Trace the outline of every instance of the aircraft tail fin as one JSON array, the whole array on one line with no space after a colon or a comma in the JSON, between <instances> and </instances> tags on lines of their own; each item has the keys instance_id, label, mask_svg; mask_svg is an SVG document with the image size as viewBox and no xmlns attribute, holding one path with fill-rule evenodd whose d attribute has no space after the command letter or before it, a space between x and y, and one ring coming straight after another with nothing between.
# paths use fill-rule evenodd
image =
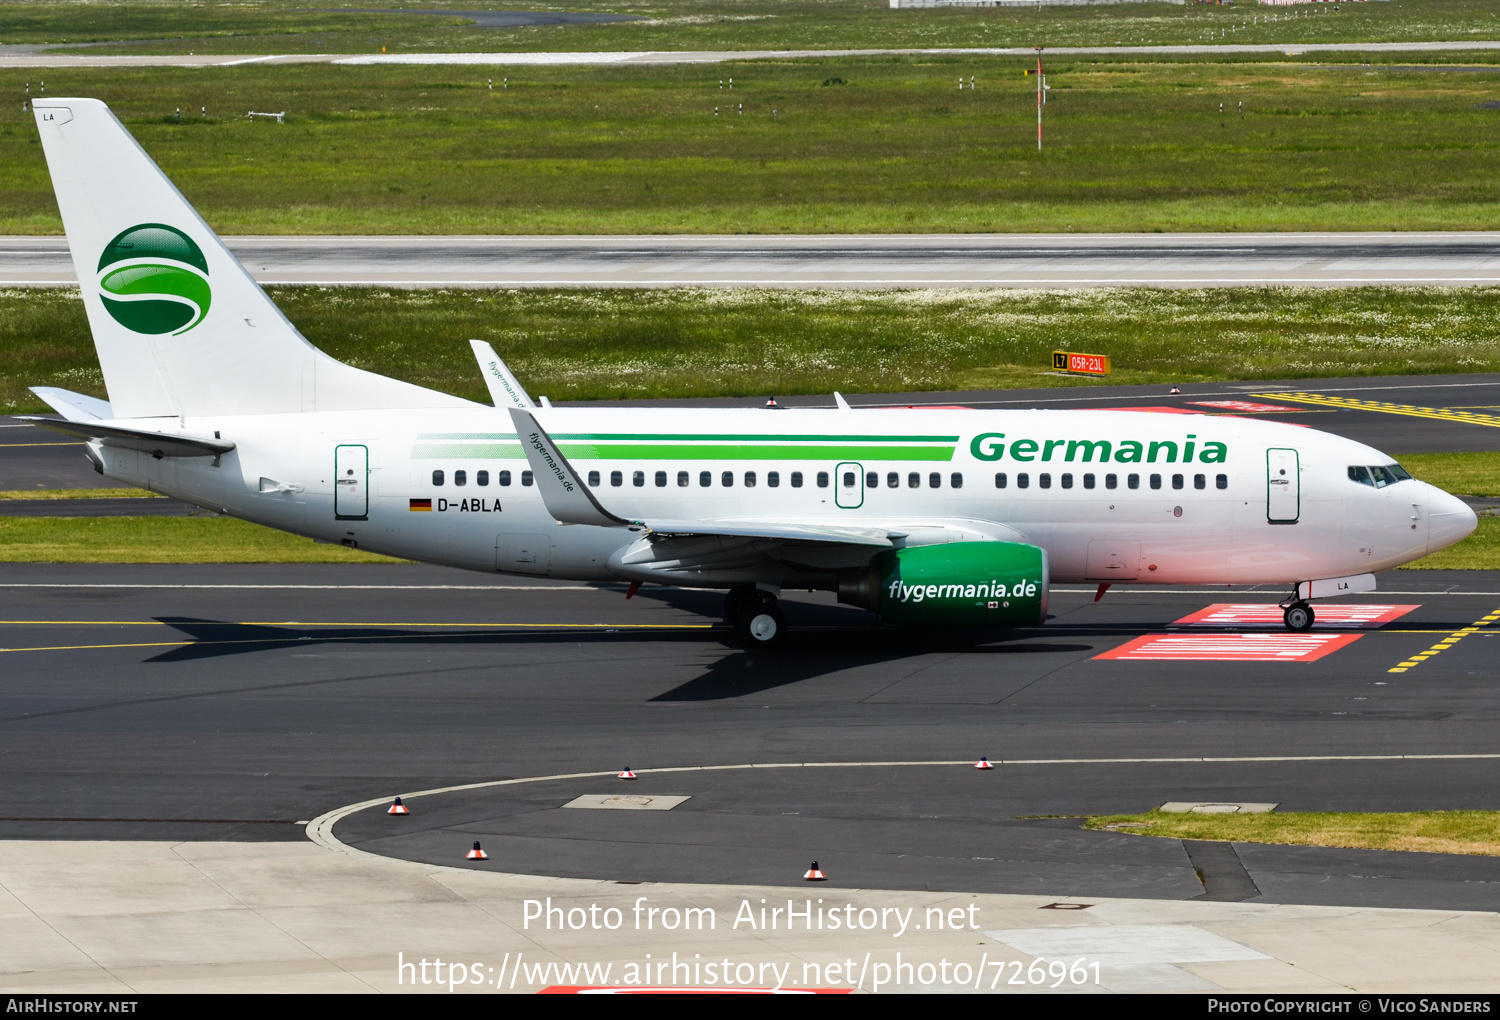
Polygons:
<instances>
[{"instance_id":1,"label":"aircraft tail fin","mask_svg":"<svg viewBox=\"0 0 1500 1020\"><path fill-rule=\"evenodd\" d=\"M314 348L300 334L102 101L84 98L36 99L33 107L114 415L119 418L454 406L473 406L471 402L343 365Z\"/></svg>"}]
</instances>

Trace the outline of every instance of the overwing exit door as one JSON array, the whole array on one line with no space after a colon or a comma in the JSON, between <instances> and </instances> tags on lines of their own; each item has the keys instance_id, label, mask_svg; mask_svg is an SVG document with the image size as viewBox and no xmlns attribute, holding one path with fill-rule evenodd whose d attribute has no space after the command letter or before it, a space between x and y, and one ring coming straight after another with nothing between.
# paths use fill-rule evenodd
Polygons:
<instances>
[{"instance_id":1,"label":"overwing exit door","mask_svg":"<svg viewBox=\"0 0 1500 1020\"><path fill-rule=\"evenodd\" d=\"M1270 523L1287 524L1296 523L1300 515L1300 481L1299 458L1297 451L1290 449L1267 449L1267 518Z\"/></svg>"},{"instance_id":2,"label":"overwing exit door","mask_svg":"<svg viewBox=\"0 0 1500 1020\"><path fill-rule=\"evenodd\" d=\"M368 519L368 448L363 445L340 445L335 447L335 483L334 487L335 517L341 520Z\"/></svg>"},{"instance_id":3,"label":"overwing exit door","mask_svg":"<svg viewBox=\"0 0 1500 1020\"><path fill-rule=\"evenodd\" d=\"M845 462L837 465L835 476L835 505L841 508L854 509L861 507L864 499L864 470L860 463Z\"/></svg>"}]
</instances>

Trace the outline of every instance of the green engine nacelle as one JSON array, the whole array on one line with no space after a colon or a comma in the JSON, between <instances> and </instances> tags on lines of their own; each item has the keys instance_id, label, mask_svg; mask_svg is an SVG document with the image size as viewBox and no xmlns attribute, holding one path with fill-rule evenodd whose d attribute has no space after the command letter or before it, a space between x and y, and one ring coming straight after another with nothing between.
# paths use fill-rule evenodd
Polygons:
<instances>
[{"instance_id":1,"label":"green engine nacelle","mask_svg":"<svg viewBox=\"0 0 1500 1020\"><path fill-rule=\"evenodd\" d=\"M879 612L882 622L900 626L956 628L990 628L1034 626L1045 621L1049 594L1049 571L1046 551L1036 546L1002 542L964 542L892 550L877 557L865 578L846 578L840 588L840 599Z\"/></svg>"}]
</instances>

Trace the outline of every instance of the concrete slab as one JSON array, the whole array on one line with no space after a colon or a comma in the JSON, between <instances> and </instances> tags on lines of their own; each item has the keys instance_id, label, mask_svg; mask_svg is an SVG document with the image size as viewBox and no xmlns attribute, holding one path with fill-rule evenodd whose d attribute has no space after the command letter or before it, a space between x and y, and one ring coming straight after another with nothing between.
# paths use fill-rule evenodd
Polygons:
<instances>
[{"instance_id":1,"label":"concrete slab","mask_svg":"<svg viewBox=\"0 0 1500 1020\"><path fill-rule=\"evenodd\" d=\"M288 843L193 843L191 862L173 844L120 841L90 876L91 897L79 897L56 859L77 853L78 843L3 840L0 844L0 884L32 917L0 932L0 990L14 992L448 991L448 977L464 979L454 990L535 992L549 983L576 983L579 964L608 969L607 984L641 979L646 956L665 969L652 980L677 984L711 983L704 965L713 962L716 987L728 961L731 983L841 986L883 991L1036 991L1041 986L1026 974L1033 960L1088 959L1091 980L1058 991L1148 990L1315 991L1500 991L1500 917L1495 914L1110 899L1080 911L1042 910L1054 897L613 882L474 873ZM177 892L166 909L142 896L136 884L144 867L159 880L175 859ZM226 877L235 872L258 892L256 904L225 894ZM713 927L682 929L682 910L712 908ZM785 904L813 910L811 929L798 917L788 931ZM633 923L636 904L656 909L651 926ZM548 897L562 913L548 930L543 919ZM826 922L835 913L856 923L834 929ZM369 899L376 889L389 890L384 902Z\"/></svg>"}]
</instances>

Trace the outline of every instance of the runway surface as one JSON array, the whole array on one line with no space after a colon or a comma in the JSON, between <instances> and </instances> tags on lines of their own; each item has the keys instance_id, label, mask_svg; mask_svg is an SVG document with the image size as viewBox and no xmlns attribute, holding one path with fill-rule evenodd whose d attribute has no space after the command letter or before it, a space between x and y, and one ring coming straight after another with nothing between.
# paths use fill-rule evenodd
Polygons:
<instances>
[{"instance_id":1,"label":"runway surface","mask_svg":"<svg viewBox=\"0 0 1500 1020\"><path fill-rule=\"evenodd\" d=\"M818 595L788 595L789 645L750 653L731 643L716 593L647 588L627 602L623 588L510 578L412 565L11 565L0 571L0 838L300 841L308 822L352 804L457 785L542 776L541 781L415 797L407 819L364 809L327 824L327 836L377 853L454 866L477 838L500 870L615 880L784 884L818 859L833 886L1500 909L1500 859L1189 842L1080 830L1070 815L1145 811L1167 801L1279 803L1281 810L1500 809L1500 690L1494 685L1500 573L1391 571L1376 592L1343 601L1383 607L1368 626L1338 623L1333 608L1309 637L1321 658L1277 661L1134 660L1141 642L1184 641L1235 651L1285 639L1278 628L1188 621L1213 604L1275 604L1281 591L1115 589L1096 604L1092 586L1055 588L1046 627L970 636L881 632L871 616ZM1186 387L1129 387L857 397L855 404L1132 407L1256 414L1352 435L1389 451L1499 449L1500 375L1328 380ZM25 427L0 429L0 479L4 488L71 487L95 478L74 445L28 445L65 438ZM584 795L689 798L669 811L563 809ZM839 767L701 771L700 767L841 762ZM993 773L969 767L982 754L1001 764ZM634 784L610 778L627 765L642 775ZM1445 641L1440 656L1408 658Z\"/></svg>"},{"instance_id":2,"label":"runway surface","mask_svg":"<svg viewBox=\"0 0 1500 1020\"><path fill-rule=\"evenodd\" d=\"M510 52L350 54L180 55L111 55L92 52L36 52L34 46L0 54L0 68L150 66L220 67L257 63L330 63L344 65L381 65L582 66L620 64L659 65L689 63L715 63L767 59L821 59L843 57L928 56L1003 57L1035 58L1035 51L1030 47L753 50L739 51L611 51L583 52L532 51ZM1139 46L1048 47L1052 56L1110 56L1139 57L1270 55L1294 56L1316 53L1461 52L1500 50L1500 41L1458 40L1404 42L1224 44Z\"/></svg>"},{"instance_id":3,"label":"runway surface","mask_svg":"<svg viewBox=\"0 0 1500 1020\"><path fill-rule=\"evenodd\" d=\"M595 237L233 237L225 241L259 282L406 286L569 287L747 286L805 288L1157 286L1161 287L1418 285L1465 286L1500 284L1500 233L1490 232L1373 233L1022 235L599 236ZM77 277L62 237L0 237L0 286L74 285Z\"/></svg>"}]
</instances>

